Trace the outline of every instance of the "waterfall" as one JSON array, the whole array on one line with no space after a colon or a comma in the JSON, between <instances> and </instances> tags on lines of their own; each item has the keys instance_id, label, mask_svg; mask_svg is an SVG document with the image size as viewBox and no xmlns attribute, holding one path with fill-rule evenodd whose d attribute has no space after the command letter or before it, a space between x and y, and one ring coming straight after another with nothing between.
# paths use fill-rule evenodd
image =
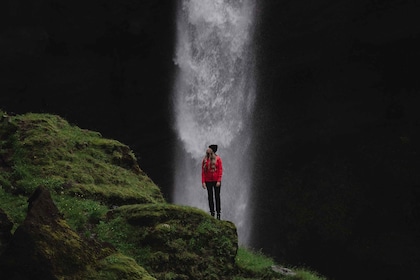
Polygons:
<instances>
[{"instance_id":1,"label":"waterfall","mask_svg":"<svg viewBox=\"0 0 420 280\"><path fill-rule=\"evenodd\" d=\"M250 150L253 138L251 125L255 98L254 60L252 49L252 38L254 26L254 0L182 0L178 1L176 56L174 60L178 68L173 95L173 106L174 128L178 137L174 162L175 172L173 198L175 204L188 205L209 211L206 191L201 186L201 161L209 144L219 145L217 154L222 158L224 171L222 183L221 196L222 219L234 222L238 230L239 242L247 245L251 232L252 204L250 200L252 193L252 172L253 158Z\"/></svg>"}]
</instances>

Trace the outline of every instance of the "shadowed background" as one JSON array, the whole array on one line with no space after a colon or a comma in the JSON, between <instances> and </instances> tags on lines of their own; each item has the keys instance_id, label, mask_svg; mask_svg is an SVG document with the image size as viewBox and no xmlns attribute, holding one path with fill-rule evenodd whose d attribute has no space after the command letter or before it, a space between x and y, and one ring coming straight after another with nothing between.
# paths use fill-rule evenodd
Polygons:
<instances>
[{"instance_id":1,"label":"shadowed background","mask_svg":"<svg viewBox=\"0 0 420 280\"><path fill-rule=\"evenodd\" d=\"M252 246L290 265L304 264L331 278L346 279L365 277L389 279L414 277L419 274L418 227L420 185L419 134L420 123L418 70L420 51L419 26L414 23L419 10L415 1L390 0L382 1L273 1L260 1L256 51L258 67L257 98L254 126L257 141L252 150L255 155L253 213ZM175 135L172 130L171 99L174 71L175 1L49 1L9 0L0 3L0 108L8 112L23 113L30 111L59 114L80 127L98 131L127 144L135 151L141 167L161 188L166 198L170 201L173 182L173 168L177 163L173 150Z\"/></svg>"}]
</instances>

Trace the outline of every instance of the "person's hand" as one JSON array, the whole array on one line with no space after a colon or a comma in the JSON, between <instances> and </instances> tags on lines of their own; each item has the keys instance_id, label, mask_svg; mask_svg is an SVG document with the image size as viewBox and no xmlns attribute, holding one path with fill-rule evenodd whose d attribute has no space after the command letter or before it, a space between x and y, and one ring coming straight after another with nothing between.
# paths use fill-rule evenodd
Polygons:
<instances>
[{"instance_id":1,"label":"person's hand","mask_svg":"<svg viewBox=\"0 0 420 280\"><path fill-rule=\"evenodd\" d=\"M217 182L216 185L216 187L220 187L221 183L222 182Z\"/></svg>"},{"instance_id":2,"label":"person's hand","mask_svg":"<svg viewBox=\"0 0 420 280\"><path fill-rule=\"evenodd\" d=\"M206 185L207 184L203 183L202 184L203 189L206 189Z\"/></svg>"}]
</instances>

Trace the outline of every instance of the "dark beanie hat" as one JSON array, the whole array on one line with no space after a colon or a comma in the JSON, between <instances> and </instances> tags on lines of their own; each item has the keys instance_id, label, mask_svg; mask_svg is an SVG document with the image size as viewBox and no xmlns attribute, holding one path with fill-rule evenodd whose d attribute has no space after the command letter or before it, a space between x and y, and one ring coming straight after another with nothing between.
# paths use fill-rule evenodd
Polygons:
<instances>
[{"instance_id":1,"label":"dark beanie hat","mask_svg":"<svg viewBox=\"0 0 420 280\"><path fill-rule=\"evenodd\" d=\"M213 150L214 153L218 152L217 151L218 146L213 144L214 145L210 145L209 148Z\"/></svg>"}]
</instances>

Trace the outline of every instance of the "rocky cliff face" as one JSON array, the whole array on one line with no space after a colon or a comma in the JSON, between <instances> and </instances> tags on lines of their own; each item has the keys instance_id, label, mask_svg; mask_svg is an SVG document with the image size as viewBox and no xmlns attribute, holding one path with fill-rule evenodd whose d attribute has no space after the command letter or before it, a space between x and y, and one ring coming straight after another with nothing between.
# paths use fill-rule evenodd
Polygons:
<instances>
[{"instance_id":1,"label":"rocky cliff face","mask_svg":"<svg viewBox=\"0 0 420 280\"><path fill-rule=\"evenodd\" d=\"M420 62L420 27L414 22L420 7L413 1L397 1L303 1L270 1L264 10L264 19L259 37L262 42L259 111L256 117L256 129L261 136L256 152L258 159L256 196L258 217L271 217L257 223L256 242L279 257L295 262L311 263L321 271L338 279L357 278L359 272L352 272L356 266L373 277L414 277L419 273L412 260L418 259L419 243L415 240L420 228L416 224L419 212L420 177L416 171L420 166L418 158L420 138L419 130L420 116L416 104L420 104L419 83L415 76ZM279 226L274 229L271 225L273 216Z\"/></svg>"}]
</instances>

